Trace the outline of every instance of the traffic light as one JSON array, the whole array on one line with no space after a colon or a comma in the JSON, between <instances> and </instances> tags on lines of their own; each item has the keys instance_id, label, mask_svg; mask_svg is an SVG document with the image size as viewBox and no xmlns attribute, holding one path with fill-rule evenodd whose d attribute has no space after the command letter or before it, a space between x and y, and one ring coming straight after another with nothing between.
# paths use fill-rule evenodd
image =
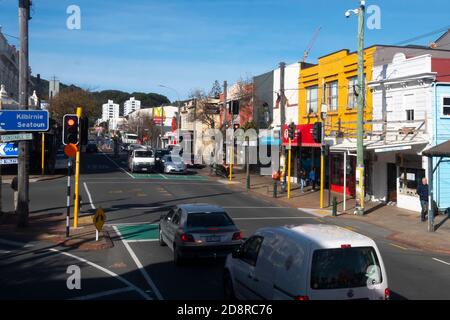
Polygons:
<instances>
[{"instance_id":1,"label":"traffic light","mask_svg":"<svg viewBox=\"0 0 450 320\"><path fill-rule=\"evenodd\" d=\"M290 140L294 140L295 138L295 136L296 126L294 122L292 122L289 124L288 131L288 135Z\"/></svg>"},{"instance_id":2,"label":"traffic light","mask_svg":"<svg viewBox=\"0 0 450 320\"><path fill-rule=\"evenodd\" d=\"M317 122L314 124L313 131L313 138L316 143L322 143L322 124L321 122Z\"/></svg>"},{"instance_id":3,"label":"traffic light","mask_svg":"<svg viewBox=\"0 0 450 320\"><path fill-rule=\"evenodd\" d=\"M79 118L74 114L66 114L63 118L63 145L72 144L78 145L79 141Z\"/></svg>"},{"instance_id":4,"label":"traffic light","mask_svg":"<svg viewBox=\"0 0 450 320\"><path fill-rule=\"evenodd\" d=\"M240 124L234 124L233 128L234 126L234 130L238 130L240 128Z\"/></svg>"}]
</instances>

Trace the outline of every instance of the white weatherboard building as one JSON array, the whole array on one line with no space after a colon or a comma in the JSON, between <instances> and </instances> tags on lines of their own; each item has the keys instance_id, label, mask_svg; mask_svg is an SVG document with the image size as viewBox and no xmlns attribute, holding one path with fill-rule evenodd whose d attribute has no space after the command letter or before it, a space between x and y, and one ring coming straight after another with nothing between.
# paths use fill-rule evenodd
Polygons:
<instances>
[{"instance_id":1,"label":"white weatherboard building","mask_svg":"<svg viewBox=\"0 0 450 320\"><path fill-rule=\"evenodd\" d=\"M421 155L422 151L430 145L432 134L432 84L435 80L437 73L433 71L431 54L411 58L407 58L403 53L395 54L392 62L384 65L373 67L373 81L368 84L373 93L373 132L381 134L377 141L367 142L367 149L373 150L372 199L375 200L396 203L397 207L417 211L421 210L419 199L416 193L416 189L422 178L426 176L427 158Z\"/></svg>"},{"instance_id":2,"label":"white weatherboard building","mask_svg":"<svg viewBox=\"0 0 450 320\"><path fill-rule=\"evenodd\" d=\"M103 104L102 109L102 120L106 122L107 121L110 119L117 118L119 118L119 108L120 108L119 104L116 104L112 101L114 100L108 100L108 103Z\"/></svg>"},{"instance_id":3,"label":"white weatherboard building","mask_svg":"<svg viewBox=\"0 0 450 320\"><path fill-rule=\"evenodd\" d=\"M131 97L129 100L125 101L124 106L124 116L126 116L131 113L133 112L141 109L141 101L135 99L135 97Z\"/></svg>"}]
</instances>

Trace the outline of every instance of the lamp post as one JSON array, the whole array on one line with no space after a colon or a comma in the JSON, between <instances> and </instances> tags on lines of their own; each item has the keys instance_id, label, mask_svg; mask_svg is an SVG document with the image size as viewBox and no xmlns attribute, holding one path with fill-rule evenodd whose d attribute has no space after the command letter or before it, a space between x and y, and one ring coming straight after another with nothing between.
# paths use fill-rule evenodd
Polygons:
<instances>
[{"instance_id":1,"label":"lamp post","mask_svg":"<svg viewBox=\"0 0 450 320\"><path fill-rule=\"evenodd\" d=\"M178 107L177 122L177 142L180 143L179 141L180 139L180 128L181 112L180 97L179 92L175 89L171 87L164 85L160 84L159 87L161 87L172 90L173 91L176 93L178 99L177 103Z\"/></svg>"},{"instance_id":2,"label":"lamp post","mask_svg":"<svg viewBox=\"0 0 450 320\"><path fill-rule=\"evenodd\" d=\"M364 133L363 120L365 93L364 61L364 37L365 15L365 0L360 0L360 4L359 9L349 10L344 14L348 18L353 14L358 15L358 81L357 126L357 157L356 180L356 207L355 214L360 215L364 215L364 197L365 193L364 172L364 152L363 137Z\"/></svg>"}]
</instances>

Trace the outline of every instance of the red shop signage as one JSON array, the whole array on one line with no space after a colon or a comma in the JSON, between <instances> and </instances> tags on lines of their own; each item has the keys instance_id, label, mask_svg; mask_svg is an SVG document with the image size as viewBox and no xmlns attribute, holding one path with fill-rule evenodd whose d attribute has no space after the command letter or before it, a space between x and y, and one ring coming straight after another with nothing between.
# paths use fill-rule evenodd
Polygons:
<instances>
[{"instance_id":1,"label":"red shop signage","mask_svg":"<svg viewBox=\"0 0 450 320\"><path fill-rule=\"evenodd\" d=\"M313 138L313 124L305 124L303 125L296 125L296 130L294 139L290 142L292 146L298 146L307 147L320 147L320 144L315 142ZM289 144L288 129L288 125L283 125L282 138L283 145L288 146Z\"/></svg>"}]
</instances>

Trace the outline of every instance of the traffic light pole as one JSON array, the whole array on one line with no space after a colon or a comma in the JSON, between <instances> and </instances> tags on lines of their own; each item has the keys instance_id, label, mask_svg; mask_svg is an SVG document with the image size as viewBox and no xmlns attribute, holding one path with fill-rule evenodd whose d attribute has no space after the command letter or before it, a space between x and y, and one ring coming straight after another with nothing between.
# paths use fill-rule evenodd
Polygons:
<instances>
[{"instance_id":1,"label":"traffic light pole","mask_svg":"<svg viewBox=\"0 0 450 320\"><path fill-rule=\"evenodd\" d=\"M291 158L291 151L292 153L291 146L292 142L291 137L289 137L289 141L288 158L288 172L287 177L288 175L287 184L287 198L290 199L291 195Z\"/></svg>"},{"instance_id":2,"label":"traffic light pole","mask_svg":"<svg viewBox=\"0 0 450 320\"><path fill-rule=\"evenodd\" d=\"M81 138L81 130L78 130L78 143L75 164L75 191L74 214L73 228L78 228L78 219L80 203L79 202L80 199L79 194L79 178L80 160ZM82 113L82 109L81 107L77 107L76 113L78 118L81 119ZM77 123L80 124L80 122Z\"/></svg>"},{"instance_id":3,"label":"traffic light pole","mask_svg":"<svg viewBox=\"0 0 450 320\"><path fill-rule=\"evenodd\" d=\"M364 197L365 193L364 180L364 156L363 133L364 129L363 124L364 102L365 98L365 88L364 65L364 36L365 14L365 6L362 0L358 12L358 82L359 88L358 97L357 120L357 162L356 177L357 181L356 192L356 209L355 213L358 215L364 215Z\"/></svg>"},{"instance_id":4,"label":"traffic light pole","mask_svg":"<svg viewBox=\"0 0 450 320\"><path fill-rule=\"evenodd\" d=\"M320 170L321 170L320 175L320 208L322 209L324 206L324 160L325 156L324 135L324 125L322 121L321 132L321 160L320 158L321 163Z\"/></svg>"}]
</instances>

